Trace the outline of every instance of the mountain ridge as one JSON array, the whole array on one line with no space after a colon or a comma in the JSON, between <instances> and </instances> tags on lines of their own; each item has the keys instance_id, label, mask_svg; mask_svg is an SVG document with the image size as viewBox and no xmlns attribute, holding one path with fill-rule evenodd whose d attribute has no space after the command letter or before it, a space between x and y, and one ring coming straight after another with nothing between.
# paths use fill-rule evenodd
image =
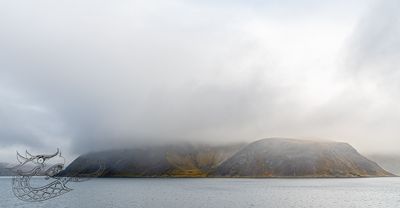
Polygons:
<instances>
[{"instance_id":1,"label":"mountain ridge","mask_svg":"<svg viewBox=\"0 0 400 208\"><path fill-rule=\"evenodd\" d=\"M216 176L234 176L243 177L247 176L260 177L357 177L380 176L388 176L392 174L384 170L376 163L363 156L355 149L347 143L340 142L304 140L280 138L270 138L256 141L246 146L233 156L222 163L215 171Z\"/></svg>"},{"instance_id":2,"label":"mountain ridge","mask_svg":"<svg viewBox=\"0 0 400 208\"><path fill-rule=\"evenodd\" d=\"M96 171L100 160L105 166L105 170L101 177L372 177L395 176L383 169L376 163L363 156L349 144L340 142L304 140L283 138L266 138L247 144L222 145L218 146L185 144L141 147L129 149L111 150L86 154L79 157L70 164L61 174L65 176Z\"/></svg>"}]
</instances>

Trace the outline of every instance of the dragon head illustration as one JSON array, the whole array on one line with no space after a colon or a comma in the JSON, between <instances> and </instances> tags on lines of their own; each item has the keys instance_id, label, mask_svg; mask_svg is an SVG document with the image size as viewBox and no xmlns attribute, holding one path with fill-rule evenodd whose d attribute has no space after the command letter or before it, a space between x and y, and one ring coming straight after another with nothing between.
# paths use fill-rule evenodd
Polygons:
<instances>
[{"instance_id":1,"label":"dragon head illustration","mask_svg":"<svg viewBox=\"0 0 400 208\"><path fill-rule=\"evenodd\" d=\"M54 154L46 154L34 155L26 151L24 156L17 152L17 159L19 164L11 169L20 176L45 176L52 177L56 175L64 169L65 159L61 155L61 153L58 148Z\"/></svg>"},{"instance_id":2,"label":"dragon head illustration","mask_svg":"<svg viewBox=\"0 0 400 208\"><path fill-rule=\"evenodd\" d=\"M12 189L15 196L22 201L33 202L38 202L54 198L62 195L72 190L72 189L66 186L68 182L81 182L85 181L90 177L96 177L102 174L104 167L100 161L99 164L99 169L92 173L82 175L78 173L74 175L67 177L60 176L59 173L64 169L65 160L58 148L54 154L46 154L34 155L26 151L24 156L17 152L17 159L19 164L10 169L16 173L12 180ZM31 184L31 179L37 177L42 183ZM40 180L42 178L37 176L45 176L46 181Z\"/></svg>"}]
</instances>

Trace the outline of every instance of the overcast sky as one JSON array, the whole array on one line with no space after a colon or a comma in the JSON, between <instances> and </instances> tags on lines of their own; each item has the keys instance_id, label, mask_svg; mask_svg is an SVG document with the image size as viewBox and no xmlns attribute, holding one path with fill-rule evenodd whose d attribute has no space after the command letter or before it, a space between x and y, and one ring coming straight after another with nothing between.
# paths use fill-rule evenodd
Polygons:
<instances>
[{"instance_id":1,"label":"overcast sky","mask_svg":"<svg viewBox=\"0 0 400 208\"><path fill-rule=\"evenodd\" d=\"M58 147L71 159L79 154L100 149L134 146L149 142L156 143L174 141L213 142L217 143L247 141L270 137L325 139L348 142L362 152L387 153L400 152L400 12L400 0L284 0L233 0L201 1L159 0L118 1L96 0L50 0L32 1L0 0L0 158L13 162L16 150L23 151L27 149L37 153L53 151Z\"/></svg>"}]
</instances>

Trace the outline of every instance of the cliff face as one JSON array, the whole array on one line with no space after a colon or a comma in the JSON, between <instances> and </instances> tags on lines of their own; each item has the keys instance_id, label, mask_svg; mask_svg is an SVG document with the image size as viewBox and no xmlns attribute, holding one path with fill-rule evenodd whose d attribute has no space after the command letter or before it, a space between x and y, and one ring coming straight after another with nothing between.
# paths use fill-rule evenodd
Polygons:
<instances>
[{"instance_id":1,"label":"cliff face","mask_svg":"<svg viewBox=\"0 0 400 208\"><path fill-rule=\"evenodd\" d=\"M391 174L381 168L375 163L362 156L352 147L346 143L328 142L319 142L290 139L273 138L260 140L246 145L242 144L221 146L195 145L176 145L156 146L122 150L113 150L86 154L81 156L71 163L62 174L67 175L74 175L78 173L88 173L96 171L100 162L105 165L104 177L350 177L373 176L391 176Z\"/></svg>"}]
</instances>

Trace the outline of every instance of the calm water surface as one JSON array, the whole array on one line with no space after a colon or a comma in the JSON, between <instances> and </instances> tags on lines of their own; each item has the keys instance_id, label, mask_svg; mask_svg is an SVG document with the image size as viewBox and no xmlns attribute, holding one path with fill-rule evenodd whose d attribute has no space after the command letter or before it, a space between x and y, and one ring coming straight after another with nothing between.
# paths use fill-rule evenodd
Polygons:
<instances>
[{"instance_id":1,"label":"calm water surface","mask_svg":"<svg viewBox=\"0 0 400 208\"><path fill-rule=\"evenodd\" d=\"M198 208L202 207L229 208L244 208L249 207L270 208L305 208L322 207L331 208L335 207L344 208L356 207L365 208L371 207L376 208L400 208L400 178L373 178L351 179L94 179L84 182L67 184L74 190L57 198L42 202L32 203L20 201L13 196L11 188L11 179L3 177L0 181L0 207L28 207L33 208L37 207L50 208L100 208L104 207L127 208L178 208L183 207Z\"/></svg>"}]
</instances>

